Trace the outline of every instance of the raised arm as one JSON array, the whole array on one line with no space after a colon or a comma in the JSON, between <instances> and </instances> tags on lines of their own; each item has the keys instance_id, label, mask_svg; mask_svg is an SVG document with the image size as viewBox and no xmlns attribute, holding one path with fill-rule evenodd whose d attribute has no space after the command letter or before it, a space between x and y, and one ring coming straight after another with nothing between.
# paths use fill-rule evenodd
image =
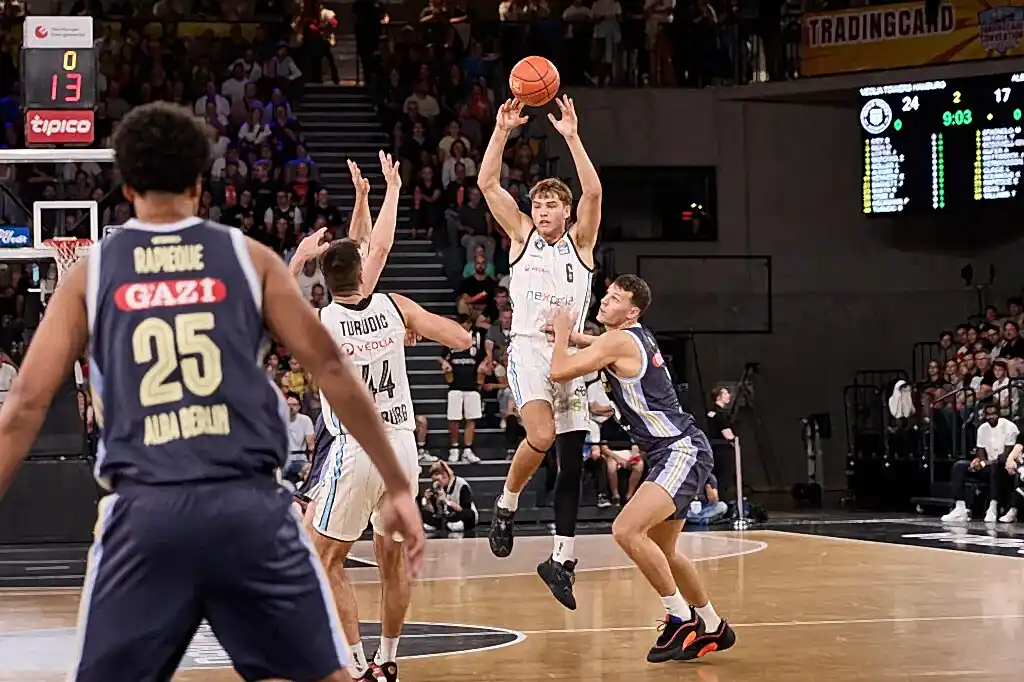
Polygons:
<instances>
[{"instance_id":1,"label":"raised arm","mask_svg":"<svg viewBox=\"0 0 1024 682\"><path fill-rule=\"evenodd\" d=\"M421 336L438 342L447 348L458 350L468 349L472 344L471 334L467 330L453 320L429 312L407 297L394 293L388 294L401 312L407 326Z\"/></svg>"},{"instance_id":2,"label":"raised arm","mask_svg":"<svg viewBox=\"0 0 1024 682\"><path fill-rule=\"evenodd\" d=\"M504 232L514 241L521 244L525 241L532 226L530 218L521 212L515 200L500 184L500 174L503 154L509 135L514 128L527 122L528 118L522 115L523 103L508 99L499 109L494 130L484 153L478 172L477 183L490 211Z\"/></svg>"},{"instance_id":3,"label":"raised arm","mask_svg":"<svg viewBox=\"0 0 1024 682\"><path fill-rule=\"evenodd\" d=\"M389 508L384 516L389 531L399 532L406 541L406 551L414 568L418 567L424 543L420 519L411 491L411 484L400 465L385 433L380 414L364 383L347 357L333 341L311 306L305 303L295 280L290 277L282 261L266 247L249 240L249 250L263 284L263 307L268 327L292 352L302 365L309 370L343 424L364 449L381 476L389 495Z\"/></svg>"},{"instance_id":4,"label":"raised arm","mask_svg":"<svg viewBox=\"0 0 1024 682\"><path fill-rule=\"evenodd\" d=\"M44 421L54 396L69 375L76 360L82 356L88 339L88 327L85 303L86 273L86 259L81 259L61 281L48 303L46 312L28 349L27 354L0 410L0 495L6 492L18 468L27 455ZM98 414L102 415L101 406L97 405Z\"/></svg>"},{"instance_id":5,"label":"raised arm","mask_svg":"<svg viewBox=\"0 0 1024 682\"><path fill-rule=\"evenodd\" d=\"M362 284L361 293L365 296L371 295L376 287L390 252L394 244L400 194L402 184L398 161L393 161L391 155L380 150L379 155L382 172L387 183L385 197L370 237L368 252L362 266Z\"/></svg>"},{"instance_id":6,"label":"raised arm","mask_svg":"<svg viewBox=\"0 0 1024 682\"><path fill-rule=\"evenodd\" d=\"M602 186L599 176L582 143L578 133L578 121L573 102L566 94L560 99L554 99L562 114L562 119L555 119L554 115L549 113L548 117L558 132L564 137L574 162L581 187L581 193L577 209L577 220L572 229L575 242L584 257L590 260L584 264L593 267L592 250L597 240L597 234L601 219Z\"/></svg>"},{"instance_id":7,"label":"raised arm","mask_svg":"<svg viewBox=\"0 0 1024 682\"><path fill-rule=\"evenodd\" d=\"M348 236L360 246L360 253L364 253L371 236L372 221L368 199L370 188L369 181L362 177L361 172L357 164L351 160L347 160L348 165L355 191L355 200L350 221Z\"/></svg>"},{"instance_id":8,"label":"raised arm","mask_svg":"<svg viewBox=\"0 0 1024 682\"><path fill-rule=\"evenodd\" d=\"M297 279L301 273L306 262L319 257L330 246L330 242L325 240L327 227L323 227L304 238L299 244L292 258L287 267L289 272L293 278Z\"/></svg>"}]
</instances>

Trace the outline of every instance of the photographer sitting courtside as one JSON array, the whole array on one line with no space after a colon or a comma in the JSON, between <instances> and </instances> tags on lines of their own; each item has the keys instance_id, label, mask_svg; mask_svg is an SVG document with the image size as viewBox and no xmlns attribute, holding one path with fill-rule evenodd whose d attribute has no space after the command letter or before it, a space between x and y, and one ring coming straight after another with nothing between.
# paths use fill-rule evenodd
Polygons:
<instances>
[{"instance_id":1,"label":"photographer sitting courtside","mask_svg":"<svg viewBox=\"0 0 1024 682\"><path fill-rule=\"evenodd\" d=\"M466 480L455 475L447 462L439 461L431 466L430 473L433 482L421 498L421 509L424 520L424 528L430 532L445 528L450 532L464 532L474 528L478 520L478 512L473 499L471 488Z\"/></svg>"},{"instance_id":2,"label":"photographer sitting courtside","mask_svg":"<svg viewBox=\"0 0 1024 682\"><path fill-rule=\"evenodd\" d=\"M1000 505L1010 507L1015 478L1006 468L1007 455L1016 443L1020 431L1013 422L1001 417L997 406L990 403L984 407L984 422L977 430L977 445L973 452L973 460L962 460L954 463L951 473L951 483L955 504L955 508L941 518L942 522L965 522L970 520L970 511L966 504L966 482L988 483L989 502L984 522L996 522Z\"/></svg>"}]
</instances>

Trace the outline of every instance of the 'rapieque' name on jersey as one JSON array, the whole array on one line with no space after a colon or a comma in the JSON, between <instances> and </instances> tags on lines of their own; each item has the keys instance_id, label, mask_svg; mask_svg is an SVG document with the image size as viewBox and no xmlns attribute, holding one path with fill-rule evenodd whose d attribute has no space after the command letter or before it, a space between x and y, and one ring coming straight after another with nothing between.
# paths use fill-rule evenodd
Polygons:
<instances>
[{"instance_id":1,"label":"'rapieque' name on jersey","mask_svg":"<svg viewBox=\"0 0 1024 682\"><path fill-rule=\"evenodd\" d=\"M337 345L347 354L360 371L363 380L376 403L382 419L389 428L403 430L414 430L415 422L410 390L407 377L404 344L406 328L400 312L391 298L385 294L376 293L354 305L335 301L320 311L320 318ZM328 430L335 435L347 432L331 409L326 397L322 395L322 406Z\"/></svg>"}]
</instances>

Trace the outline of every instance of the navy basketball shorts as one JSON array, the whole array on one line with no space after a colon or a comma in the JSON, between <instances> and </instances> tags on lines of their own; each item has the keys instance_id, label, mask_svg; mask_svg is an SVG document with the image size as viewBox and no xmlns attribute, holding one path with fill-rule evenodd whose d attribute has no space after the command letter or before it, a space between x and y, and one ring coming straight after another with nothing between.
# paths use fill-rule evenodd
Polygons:
<instances>
[{"instance_id":1,"label":"navy basketball shorts","mask_svg":"<svg viewBox=\"0 0 1024 682\"><path fill-rule=\"evenodd\" d=\"M712 472L714 462L711 447L704 433L694 427L681 438L667 445L653 449L647 453L648 474L645 480L661 487L671 496L675 505L675 512L669 520L685 520L691 502L702 491L709 476Z\"/></svg>"},{"instance_id":2,"label":"navy basketball shorts","mask_svg":"<svg viewBox=\"0 0 1024 682\"><path fill-rule=\"evenodd\" d=\"M102 499L79 611L77 658L70 679L76 682L162 682L170 680L201 622L205 618L239 674L245 681L272 678L313 682L346 667L347 648L328 585L313 547L291 507L290 493L269 479L172 486L119 486L118 491Z\"/></svg>"},{"instance_id":3,"label":"navy basketball shorts","mask_svg":"<svg viewBox=\"0 0 1024 682\"><path fill-rule=\"evenodd\" d=\"M324 470L327 464L331 447L334 441L334 437L326 437L317 438L313 457L307 478L296 492L308 499L315 497L317 489L322 481L324 476Z\"/></svg>"}]
</instances>

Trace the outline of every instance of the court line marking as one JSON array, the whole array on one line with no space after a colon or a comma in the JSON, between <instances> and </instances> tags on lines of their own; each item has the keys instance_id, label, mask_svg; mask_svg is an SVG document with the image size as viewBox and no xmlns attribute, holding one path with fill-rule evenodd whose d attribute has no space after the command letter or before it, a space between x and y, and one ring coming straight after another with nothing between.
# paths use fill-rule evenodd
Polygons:
<instances>
[{"instance_id":1,"label":"court line marking","mask_svg":"<svg viewBox=\"0 0 1024 682\"><path fill-rule=\"evenodd\" d=\"M827 626L871 624L884 624L930 622L1009 620L1024 620L1024 613L1011 614L995 615L988 614L978 615L939 616L863 619L840 619L809 621L789 621L742 623L729 623L734 628L763 628ZM523 631L526 636L549 634L581 634L611 632L627 632L651 630L657 629L653 621L651 625L639 626L627 626L598 628L527 630Z\"/></svg>"},{"instance_id":2,"label":"court line marking","mask_svg":"<svg viewBox=\"0 0 1024 682\"><path fill-rule=\"evenodd\" d=\"M734 534L704 533L700 535L702 541L707 540L738 542L749 545L743 549L718 555L698 557L690 560L695 563L740 557L762 551L768 547L768 542L740 537ZM46 588L24 587L0 587L0 598L79 594L81 590L79 587L54 587ZM444 576L417 578L413 584L435 582L536 576L536 571L456 576ZM623 565L589 568L578 568L576 574L582 573L636 569L632 563ZM484 537L473 539L437 539L433 541L450 542L485 541ZM26 576L17 579L46 579L52 576ZM365 566L345 570L373 570L377 566ZM379 584L374 581L355 582L358 585ZM69 579L73 576L61 575L52 578ZM353 556L352 558L361 561L367 561L363 557ZM524 536L528 537L547 537L545 536Z\"/></svg>"},{"instance_id":3,"label":"court line marking","mask_svg":"<svg viewBox=\"0 0 1024 682\"><path fill-rule=\"evenodd\" d=\"M890 541L840 537L825 535L816 535L791 531L787 531L772 529L761 530L753 529L746 532L772 533L805 538L815 538L820 540L867 544L904 549L917 549L947 553L952 552L962 556L968 556L990 558L995 558L1020 562L1024 556L1015 556L960 549L953 547L919 545L907 543L899 543Z\"/></svg>"}]
</instances>

